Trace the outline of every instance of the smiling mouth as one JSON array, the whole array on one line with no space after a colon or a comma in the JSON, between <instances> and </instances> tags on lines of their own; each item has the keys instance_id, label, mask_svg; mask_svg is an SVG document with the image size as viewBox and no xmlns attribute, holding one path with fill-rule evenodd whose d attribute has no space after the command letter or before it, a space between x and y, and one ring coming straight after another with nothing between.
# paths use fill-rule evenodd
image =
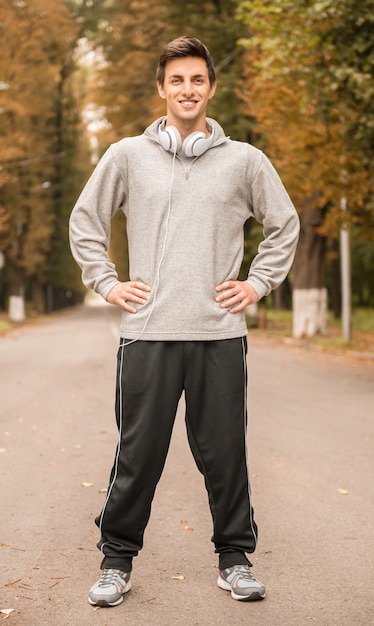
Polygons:
<instances>
[{"instance_id":1,"label":"smiling mouth","mask_svg":"<svg viewBox=\"0 0 374 626\"><path fill-rule=\"evenodd\" d=\"M197 104L197 101L193 100L184 100L179 103L183 106L188 108L193 106Z\"/></svg>"}]
</instances>

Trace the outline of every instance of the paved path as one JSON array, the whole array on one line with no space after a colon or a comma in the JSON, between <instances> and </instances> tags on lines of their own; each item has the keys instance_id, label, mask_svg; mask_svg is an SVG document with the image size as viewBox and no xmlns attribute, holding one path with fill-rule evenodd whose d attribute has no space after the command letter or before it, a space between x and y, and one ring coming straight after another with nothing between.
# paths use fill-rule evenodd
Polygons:
<instances>
[{"instance_id":1,"label":"paved path","mask_svg":"<svg viewBox=\"0 0 374 626\"><path fill-rule=\"evenodd\" d=\"M87 604L87 591L97 575L100 555L95 546L98 536L92 520L101 507L116 442L113 407L118 315L114 308L107 306L72 309L0 337L0 427L1 520L0 531L0 609L15 609L7 619L8 626L154 626L185 625L320 626L367 626L374 623L373 472L374 388L373 363L315 353L258 339L250 339L249 366L249 442L252 488L261 541L253 559L254 571L269 589L266 601L240 604L216 586L216 561L210 541L211 523L202 479L194 466L186 441L181 400L166 468L157 491L143 551L134 564L133 589L119 608L95 610Z\"/></svg>"}]
</instances>

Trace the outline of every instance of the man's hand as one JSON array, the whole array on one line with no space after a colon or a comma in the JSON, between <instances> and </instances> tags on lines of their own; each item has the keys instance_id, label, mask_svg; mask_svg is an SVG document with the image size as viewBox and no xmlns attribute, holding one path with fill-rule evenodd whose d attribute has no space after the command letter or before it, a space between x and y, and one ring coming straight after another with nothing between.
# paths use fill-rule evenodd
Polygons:
<instances>
[{"instance_id":1,"label":"man's hand","mask_svg":"<svg viewBox=\"0 0 374 626\"><path fill-rule=\"evenodd\" d=\"M216 302L220 303L221 308L228 308L230 313L236 313L242 310L247 306L254 303L257 303L259 299L258 295L252 286L248 282L244 281L231 280L220 284L216 288L216 292L223 292L215 298Z\"/></svg>"},{"instance_id":2,"label":"man's hand","mask_svg":"<svg viewBox=\"0 0 374 626\"><path fill-rule=\"evenodd\" d=\"M128 282L123 282L116 285L109 293L106 299L109 303L116 305L131 313L136 313L137 309L128 304L128 300L144 306L148 299L148 293L151 289L150 286L142 282L134 281L130 281Z\"/></svg>"}]
</instances>

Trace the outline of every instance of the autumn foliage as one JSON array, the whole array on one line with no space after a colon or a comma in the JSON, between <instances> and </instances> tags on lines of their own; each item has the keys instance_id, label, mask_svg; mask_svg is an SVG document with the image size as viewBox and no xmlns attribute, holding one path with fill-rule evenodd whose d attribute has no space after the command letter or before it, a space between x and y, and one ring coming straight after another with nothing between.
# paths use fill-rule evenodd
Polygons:
<instances>
[{"instance_id":1,"label":"autumn foliage","mask_svg":"<svg viewBox=\"0 0 374 626\"><path fill-rule=\"evenodd\" d=\"M1 27L2 45L0 79L0 248L5 256L3 279L7 293L18 294L27 287L46 285L48 273L48 260L53 248L53 238L58 231L67 176L72 172L65 164L74 160L74 131L78 130L79 114L74 110L72 77L74 68L73 57L78 31L74 17L61 0L47 4L41 0L25 1L2 0ZM67 251L64 257L69 264ZM63 244L67 250L67 240Z\"/></svg>"},{"instance_id":2,"label":"autumn foliage","mask_svg":"<svg viewBox=\"0 0 374 626\"><path fill-rule=\"evenodd\" d=\"M347 215L342 216L340 202L342 195L347 198L349 221L360 226L364 236L374 236L372 159L374 155L373 100L374 91L373 84L374 65L372 28L374 19L367 1L357 3L350 0L314 2L280 0L276 2L260 2L255 0L240 3L240 18L248 24L250 37L242 43L247 47L246 76L237 95L243 98L245 110L255 118L257 137L275 162L299 210L313 197L316 208L328 207L320 232L326 236L337 237L342 219L347 220Z\"/></svg>"},{"instance_id":3,"label":"autumn foliage","mask_svg":"<svg viewBox=\"0 0 374 626\"><path fill-rule=\"evenodd\" d=\"M183 33L197 36L207 44L215 59L218 71L218 89L208 113L217 118L232 138L249 141L264 149L275 164L300 214L312 209L320 212L318 220L307 220L318 236L335 242L343 219L352 225L357 245L364 240L368 246L356 251L356 258L364 259L368 271L374 267L374 255L369 247L374 235L373 182L374 111L372 13L369 0L358 3L353 0L296 0L227 0L213 1L187 0L181 4L168 0L87 0L0 0L1 57L0 62L0 249L5 266L0 271L0 307L5 309L8 295L23 293L42 309L48 308L46 294L81 290L79 272L70 255L67 234L69 213L94 164L111 142L136 133L165 111L155 89L155 71L159 50L169 40ZM123 223L114 233L111 250L120 267L126 274L126 248ZM246 250L249 256L254 253L257 233L251 232ZM346 197L348 210L344 215L339 207L342 196ZM367 293L368 278L360 286L360 294Z\"/></svg>"}]
</instances>

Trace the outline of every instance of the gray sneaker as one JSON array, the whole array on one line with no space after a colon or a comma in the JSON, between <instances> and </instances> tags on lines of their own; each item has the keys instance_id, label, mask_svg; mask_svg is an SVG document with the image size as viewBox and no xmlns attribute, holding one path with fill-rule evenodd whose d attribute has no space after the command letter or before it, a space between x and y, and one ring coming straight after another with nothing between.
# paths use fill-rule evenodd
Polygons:
<instances>
[{"instance_id":1,"label":"gray sneaker","mask_svg":"<svg viewBox=\"0 0 374 626\"><path fill-rule=\"evenodd\" d=\"M236 600L259 600L265 597L265 587L255 578L251 572L249 565L237 565L220 571L220 574L217 583L220 588L226 590L231 591L232 598Z\"/></svg>"},{"instance_id":2,"label":"gray sneaker","mask_svg":"<svg viewBox=\"0 0 374 626\"><path fill-rule=\"evenodd\" d=\"M102 574L98 581L92 586L89 593L88 602L92 605L97 605L103 607L115 606L119 604L123 601L123 595L131 589L130 572L126 573L116 569L104 569Z\"/></svg>"}]
</instances>

